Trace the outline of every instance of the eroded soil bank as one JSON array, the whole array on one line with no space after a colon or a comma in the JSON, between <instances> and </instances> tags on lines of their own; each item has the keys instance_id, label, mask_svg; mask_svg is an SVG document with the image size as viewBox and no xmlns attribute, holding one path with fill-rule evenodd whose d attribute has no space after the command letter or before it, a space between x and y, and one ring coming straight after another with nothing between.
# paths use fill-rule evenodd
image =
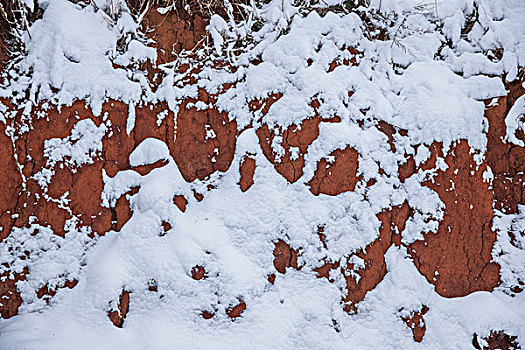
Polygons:
<instances>
[{"instance_id":1,"label":"eroded soil bank","mask_svg":"<svg viewBox=\"0 0 525 350\"><path fill-rule=\"evenodd\" d=\"M376 185L377 179L365 179L358 169L363 156L357 149L348 146L334 150L318 161L311 177L303 178L309 148L320 135L320 125L342 123L338 117L323 118L318 112L298 125L278 129L260 121L243 129L254 129L263 158L247 151L234 163L240 131L235 120L215 106L218 97L199 89L198 97L184 100L175 114L164 104L136 106L135 125L130 134L126 133L129 105L113 100L105 102L100 116L95 116L84 102L78 101L67 107L40 106L32 111L29 131L20 127L27 124L21 111L10 114L0 127L0 241L7 239L13 230L37 224L51 228L55 235L64 236L71 222L78 227L87 226L91 228L91 237L102 236L111 231L120 231L133 215L132 197L141 187L134 187L108 206L102 202L105 175L111 177L128 170L145 176L169 164L165 158L150 164L130 165L130 154L147 138L156 138L165 143L184 180L189 183L202 181L207 190L193 190L197 205L216 189L211 179L214 175L232 171L239 172L238 192L248 193L256 185L259 163L267 160L288 183L305 187L313 197L336 196ZM467 140L460 140L447 150L438 141L431 145L429 158L417 166L411 154L397 164L399 184L423 170L434 173L421 184L437 193L444 205L443 214L436 232L422 233L424 237L409 244L403 243L402 236L406 224L415 214L408 201L377 213L380 224L376 239L358 251L320 258L313 272L319 277L334 283L333 272L339 270L344 277L344 290L341 305L350 315L358 312L357 306L388 274L385 255L392 246L405 246L417 269L442 297L462 297L477 291L492 291L501 284L500 267L493 259L492 253L497 236L492 224L495 209L511 214L518 212L518 205L525 204L525 148L504 142L506 132L505 119L518 98L525 94L522 80L508 85L508 94L495 102L487 101L485 115L488 121L487 150L481 162L477 162ZM172 14L164 16L151 10L144 23L154 30L149 34L155 41L158 65L173 60L176 52L194 47L205 35L208 20L198 15L194 16ZM46 142L52 139L71 139L75 124L89 120L94 130L103 130L102 148L92 152L92 159L80 164L64 158L54 163L46 151ZM268 286L280 283L278 276L303 268L300 257L307 247L277 234L272 257L274 270L268 273ZM5 319L16 316L22 301L16 282L24 280L31 271L11 274L5 271L0 282L0 315ZM425 318L430 309L423 304L418 310L408 305L400 311L399 317L410 328L415 342L422 342L427 328ZM106 315L116 327L123 327L129 310L133 308L133 292L123 289ZM208 320L223 311L232 321L242 317L249 304L240 296L222 310L218 307L202 310L201 316ZM497 330L484 338L489 348L516 348L516 338ZM375 127L387 136L384 147L396 152L394 136L406 137L407 131L378 120ZM75 288L78 281L74 280L52 289L47 284L34 291L39 299L51 300L59 288ZM195 265L187 274L199 282L214 278L205 265ZM279 94L264 101L252 101L251 110L265 116L271 104L281 99ZM186 194L174 193L172 203L183 214L192 199ZM319 238L321 248L327 246L324 223L319 222L313 235ZM159 236L173 230L170 221L162 221ZM278 155L273 145L276 138L281 139L282 154ZM153 279L147 290L161 294ZM510 287L512 293L519 293L524 289L522 284ZM20 251L18 259L30 259L28 252ZM474 335L473 345L481 350L478 335ZM9 110L16 111L9 100L2 100ZM489 168L494 179L487 182L485 175ZM203 110L196 107L197 102L211 107ZM41 182L43 174L51 174L47 181ZM159 71L151 65L151 77ZM439 165L440 160L446 164L445 169ZM315 110L317 101L310 101ZM385 171L379 167L378 176ZM31 235L40 235L37 229ZM334 329L339 327L334 319Z\"/></svg>"}]
</instances>

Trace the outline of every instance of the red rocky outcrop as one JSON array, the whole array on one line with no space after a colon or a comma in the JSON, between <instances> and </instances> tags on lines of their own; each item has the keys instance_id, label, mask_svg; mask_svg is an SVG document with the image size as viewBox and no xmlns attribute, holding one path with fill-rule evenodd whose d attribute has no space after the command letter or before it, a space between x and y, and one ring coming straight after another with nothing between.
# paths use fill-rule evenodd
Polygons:
<instances>
[{"instance_id":1,"label":"red rocky outcrop","mask_svg":"<svg viewBox=\"0 0 525 350\"><path fill-rule=\"evenodd\" d=\"M41 298L52 297L57 294L57 289L60 288L66 288L66 287L70 289L74 288L77 285L78 281L76 280L66 280L63 286L58 287L54 289L50 289L48 285L49 284L46 284L40 288L37 292L37 297L43 299Z\"/></svg>"},{"instance_id":2,"label":"red rocky outcrop","mask_svg":"<svg viewBox=\"0 0 525 350\"><path fill-rule=\"evenodd\" d=\"M140 106L135 108L135 126L129 136L126 132L129 107L122 102L110 101L104 103L101 116L94 116L82 101L77 101L70 107L64 106L59 110L52 106L49 110L39 106L31 114L31 125L29 131L22 134L17 126L14 137L6 136L6 125L24 125L21 113L0 124L0 172L0 185L2 189L0 196L0 241L7 237L14 226L19 227L25 226L31 216L36 217L39 224L50 226L57 235L63 236L65 221L77 216L79 225L89 225L94 233L101 235L110 230L119 230L132 215L126 196L135 194L140 189L134 188L117 200L114 208L102 208L100 199L103 188L102 171L112 178L118 171L130 169L129 155L145 138L152 137L160 139L167 144L183 175L189 180L206 177L216 170L224 171L228 169L233 158L237 132L235 122L230 122L225 115L217 112L213 107L205 111L183 108L191 101L185 101L177 116L179 136L175 142L174 115L170 110L157 126L157 116L168 109L166 105ZM76 123L83 118L89 118L98 126L108 118L111 124L102 140L103 151L93 159L93 163L72 168L58 164L53 167L54 175L46 190L30 177L47 167L43 153L45 140L67 137ZM158 64L173 60L175 52L193 48L205 33L206 21L199 15L191 16L181 12L163 16L153 10L148 12L143 24L154 29L153 34L158 52ZM15 315L20 304L17 290L13 280L0 281L0 290L10 301L4 302L0 309L4 318ZM133 169L144 176L154 168L166 164L162 162ZM175 197L174 203L184 212L188 200ZM212 140L205 140L208 125L218 135ZM60 205L56 202L65 194L70 201L67 205ZM212 102L202 91L199 97L206 103ZM13 109L8 101L2 101L8 108ZM150 73L159 71L150 66ZM23 177L27 180L23 185ZM165 224L163 230L168 230Z\"/></svg>"},{"instance_id":3,"label":"red rocky outcrop","mask_svg":"<svg viewBox=\"0 0 525 350\"><path fill-rule=\"evenodd\" d=\"M303 175L304 157L310 144L319 136L319 128L320 118L311 118L303 121L299 126L293 125L284 130L271 130L267 124L263 125L257 132L261 149L266 157L275 167L276 171L284 177L291 183L296 181ZM286 151L278 160L277 155L272 146L273 141L276 136L282 137L281 147ZM298 149L297 155L293 155L291 151L292 146Z\"/></svg>"},{"instance_id":4,"label":"red rocky outcrop","mask_svg":"<svg viewBox=\"0 0 525 350\"><path fill-rule=\"evenodd\" d=\"M239 299L239 303L233 306L231 306L226 310L226 314L232 319L232 321L236 319L237 318L241 317L246 308L246 304L244 301L240 300Z\"/></svg>"},{"instance_id":5,"label":"red rocky outcrop","mask_svg":"<svg viewBox=\"0 0 525 350\"><path fill-rule=\"evenodd\" d=\"M182 195L175 195L173 198L173 203L183 212L185 212L188 202L186 198Z\"/></svg>"},{"instance_id":6,"label":"red rocky outcrop","mask_svg":"<svg viewBox=\"0 0 525 350\"><path fill-rule=\"evenodd\" d=\"M206 279L208 277L206 271L204 267L199 265L197 265L192 268L191 273L192 278L196 280Z\"/></svg>"},{"instance_id":7,"label":"red rocky outcrop","mask_svg":"<svg viewBox=\"0 0 525 350\"><path fill-rule=\"evenodd\" d=\"M291 246L282 240L278 240L275 244L275 248L273 252L274 258L273 264L276 270L280 273L284 274L289 266L290 267L296 269L301 269L298 265L298 261L299 251L290 247Z\"/></svg>"},{"instance_id":8,"label":"red rocky outcrop","mask_svg":"<svg viewBox=\"0 0 525 350\"><path fill-rule=\"evenodd\" d=\"M18 171L17 164L15 160L12 142L10 137L6 135L6 128L4 124L0 122L0 154L2 155L0 158L0 188L2 189L0 192L0 241L8 236L14 223L15 219L13 215L17 206L22 183L22 178Z\"/></svg>"},{"instance_id":9,"label":"red rocky outcrop","mask_svg":"<svg viewBox=\"0 0 525 350\"><path fill-rule=\"evenodd\" d=\"M377 216L381 223L379 237L373 242L355 255L364 260L365 267L356 271L360 278L358 279L351 275L346 275L347 290L347 294L343 300L346 304L344 309L349 312L357 312L356 304L364 299L367 293L376 287L383 279L387 272L386 267L385 254L392 244L400 245L401 233L404 229L406 221L410 214L410 208L406 202L402 205L382 212ZM350 262L342 269L350 271L355 268Z\"/></svg>"},{"instance_id":10,"label":"red rocky outcrop","mask_svg":"<svg viewBox=\"0 0 525 350\"><path fill-rule=\"evenodd\" d=\"M475 333L473 337L472 344L475 349L484 350L517 350L522 348L517 341L518 336L513 336L509 335L502 331L491 331L489 335L485 337L481 337L482 341L480 341L480 337Z\"/></svg>"}]
</instances>

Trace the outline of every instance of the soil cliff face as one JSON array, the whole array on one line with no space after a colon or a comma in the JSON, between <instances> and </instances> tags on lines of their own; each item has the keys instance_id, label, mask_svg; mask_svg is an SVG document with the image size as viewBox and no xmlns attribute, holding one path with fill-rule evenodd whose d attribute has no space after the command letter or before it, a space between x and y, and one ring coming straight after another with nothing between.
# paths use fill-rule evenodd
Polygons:
<instances>
[{"instance_id":1,"label":"soil cliff face","mask_svg":"<svg viewBox=\"0 0 525 350\"><path fill-rule=\"evenodd\" d=\"M492 258L491 253L497 234L491 229L493 220L492 203L493 196L489 188L489 184L483 181L483 174L486 170L486 165L477 166L473 159L467 141L462 141L448 151L445 161L448 166L446 171L439 170L433 180L425 181L424 185L429 187L438 193L446 208L445 215L438 228L438 232L426 235L425 239L411 244L409 249L414 259L416 266L429 282L434 284L438 293L447 297L454 297L463 296L479 290L492 290L499 282L499 268L497 264L490 262ZM432 149L436 153L440 153L440 147L435 145ZM435 161L435 156L428 161Z\"/></svg>"},{"instance_id":2,"label":"soil cliff face","mask_svg":"<svg viewBox=\"0 0 525 350\"><path fill-rule=\"evenodd\" d=\"M229 121L227 113L220 113L214 109L199 111L195 107L187 108L187 103L183 103L180 107L180 111L177 120L177 129L173 145L170 149L172 155L186 181L191 182L197 179L203 180L216 171L225 172L230 166L234 156L237 133L237 125L235 121ZM200 91L199 101L203 101L207 104L212 102L209 97L204 91Z\"/></svg>"},{"instance_id":3,"label":"soil cliff face","mask_svg":"<svg viewBox=\"0 0 525 350\"><path fill-rule=\"evenodd\" d=\"M9 235L13 222L13 209L16 207L18 199L18 193L21 189L22 179L18 171L17 164L14 155L13 145L11 139L6 133L6 126L0 123L0 149L2 156L0 159L0 168L2 172L2 176L0 178L0 185L3 190L0 193L0 208L1 212L0 217L0 225L1 229L0 234L0 239L4 239Z\"/></svg>"},{"instance_id":4,"label":"soil cliff face","mask_svg":"<svg viewBox=\"0 0 525 350\"><path fill-rule=\"evenodd\" d=\"M119 171L131 169L143 175L164 163L132 168L128 156L145 138L156 138L164 141L186 182L208 179L214 172L228 172L234 158L238 133L237 123L214 107L215 99L201 89L197 98L183 101L176 116L162 104L136 107L135 127L128 136L126 129L128 106L116 100L104 104L101 117L94 116L82 101L78 101L69 107L45 109L42 105L33 114L29 131L17 129L24 117L21 113L15 114L0 126L0 241L8 237L13 228L27 226L30 221L51 227L55 234L64 236L66 223L71 219L78 226L89 225L93 235L103 235L111 230L119 231L132 215L127 196L123 194L112 207L102 206L103 172L113 178ZM476 163L467 141L460 140L444 154L442 144L432 144L430 158L417 168L413 159L400 166L399 179L403 181L419 170L435 170L435 176L422 183L437 193L445 206L444 215L436 233L430 233L407 247L416 267L441 296L448 297L464 296L477 291L490 291L500 284L499 266L493 262L491 254L496 238L492 225L494 208L509 213L517 213L517 204L525 204L525 148L509 145L501 140L505 135L505 117L518 97L525 94L521 82L509 85L509 95L499 99L496 105L487 105L486 116L489 122L487 152L481 165ZM406 202L376 215L381 224L378 237L361 251L349 253L338 261L325 261L316 270L318 277L330 280L330 271L339 269L345 277L346 292L342 301L346 312L357 313L357 304L382 281L387 272L385 254L392 245L402 246L401 235L407 221L414 213ZM272 129L265 123L256 130L259 144L265 157L289 183L296 183L302 177L308 148L319 135L320 122L338 123L337 118L325 119L318 115L286 129ZM325 158L318 162L313 178L304 184L314 196L334 196L353 191L362 177L358 174L360 154L353 147L347 147L331 152L332 162ZM207 22L199 16L189 17L163 16L152 10L145 23L154 29L159 64L174 59L172 49L191 48L201 40ZM102 149L94 154L91 161L80 166L67 164L67 159L51 164L44 150L46 140L68 137L77 121L90 119L96 127L109 124L102 138ZM22 302L16 284L30 271L0 280L1 316L7 318L14 316ZM289 268L300 269L298 262L299 251L287 244L284 237L275 242L274 259L275 272L283 274ZM247 192L253 184L257 163L248 153L239 165L240 190ZM129 291L122 291L116 307L107 314L115 326L122 327L131 302ZM425 307L403 318L413 332L415 341L422 341L425 331L423 316L429 310ZM241 317L247 305L241 300L226 311L232 319ZM390 147L395 151L392 135L397 132L393 127L382 122L378 128L388 135ZM284 153L279 158L272 146L275 137L282 137ZM184 213L189 200L180 194L172 200ZM39 183L37 175L49 170L54 172L48 184ZM204 268L197 266L191 275L197 280L207 278ZM437 168L437 158L443 158L448 167L445 171ZM356 270L352 257L364 260L364 266ZM494 176L492 184L483 177L489 167ZM203 102L212 108L197 110L195 102ZM213 317L213 313L204 310L202 316L207 319ZM167 115L158 123L158 114L167 110ZM271 102L254 107L268 109ZM324 245L322 226L318 233ZM274 273L268 280L273 284L276 278ZM10 108L9 101L2 102Z\"/></svg>"}]
</instances>

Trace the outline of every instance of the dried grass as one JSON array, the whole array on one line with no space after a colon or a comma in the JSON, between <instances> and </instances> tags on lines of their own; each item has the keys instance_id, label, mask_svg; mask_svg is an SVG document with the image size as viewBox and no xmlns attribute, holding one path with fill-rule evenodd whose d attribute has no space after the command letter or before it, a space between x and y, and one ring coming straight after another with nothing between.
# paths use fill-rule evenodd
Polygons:
<instances>
[{"instance_id":1,"label":"dried grass","mask_svg":"<svg viewBox=\"0 0 525 350\"><path fill-rule=\"evenodd\" d=\"M10 58L19 55L24 52L24 48L22 44L22 36L26 31L29 36L32 36L29 29L31 24L36 20L42 17L43 11L38 5L36 0L34 4L35 8L32 10L26 6L22 0L0 0L0 56L2 56Z\"/></svg>"}]
</instances>

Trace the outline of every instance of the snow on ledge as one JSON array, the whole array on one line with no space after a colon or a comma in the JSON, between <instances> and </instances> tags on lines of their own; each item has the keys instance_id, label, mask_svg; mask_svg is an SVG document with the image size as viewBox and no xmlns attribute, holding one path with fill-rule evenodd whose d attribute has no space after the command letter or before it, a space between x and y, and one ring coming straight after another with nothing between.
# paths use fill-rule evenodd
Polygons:
<instances>
[{"instance_id":1,"label":"snow on ledge","mask_svg":"<svg viewBox=\"0 0 525 350\"><path fill-rule=\"evenodd\" d=\"M169 150L167 146L162 140L154 138L147 138L138 145L129 156L130 165L133 167L144 165L152 164L160 160L168 160L170 156Z\"/></svg>"}]
</instances>

